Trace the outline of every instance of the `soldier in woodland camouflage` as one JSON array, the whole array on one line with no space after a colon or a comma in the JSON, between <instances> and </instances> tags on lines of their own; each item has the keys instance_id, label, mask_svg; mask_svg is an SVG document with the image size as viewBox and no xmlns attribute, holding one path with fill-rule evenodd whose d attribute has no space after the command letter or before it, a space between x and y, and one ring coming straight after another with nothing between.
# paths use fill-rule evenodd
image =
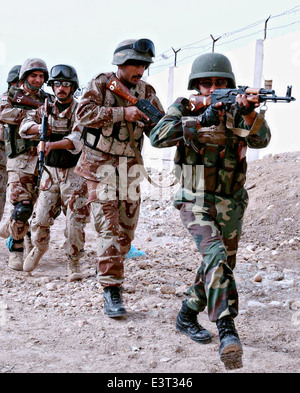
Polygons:
<instances>
[{"instance_id":1,"label":"soldier in woodland camouflage","mask_svg":"<svg viewBox=\"0 0 300 393\"><path fill-rule=\"evenodd\" d=\"M4 211L6 199L6 193L7 183L8 177L6 169L6 159L4 141L5 127L5 123L0 122L0 222L2 218ZM8 86L8 90L4 94L3 98L5 103L5 95L6 97L11 86L18 86L19 82L19 72L22 65L17 65L12 67L8 74L7 80Z\"/></svg>"},{"instance_id":2,"label":"soldier in woodland camouflage","mask_svg":"<svg viewBox=\"0 0 300 393\"><path fill-rule=\"evenodd\" d=\"M106 83L113 74L114 73L101 73L92 79L85 90L78 107L77 114L78 124L85 127L83 135L85 145L75 172L87 179L92 221L97 235L97 270L98 280L104 288L104 313L110 317L118 317L126 314L126 310L122 302L121 291L121 286L124 280L124 259L130 248L138 221L140 206L140 188L135 175L128 175L138 166L135 153L130 143L129 127L127 123L132 123L134 136L134 143L138 151L142 150L144 132L147 136L154 124L147 123L148 117L136 107L106 88ZM118 66L117 76L123 84L129 88L131 93L139 99L147 99L158 109L163 113L163 108L152 86L141 80L144 72L153 61L154 51L154 45L149 39L127 40L120 43L115 50L112 63Z\"/></svg>"},{"instance_id":3,"label":"soldier in woodland camouflage","mask_svg":"<svg viewBox=\"0 0 300 393\"><path fill-rule=\"evenodd\" d=\"M8 266L13 269L18 270L23 270L23 259L24 239L29 229L29 221L36 198L35 187L37 175L37 160L38 162L37 150L38 140L34 141L26 141L19 136L19 126L21 122L25 117L29 107L21 103L25 100L35 107L42 105L47 97L51 99L49 95L42 90L42 85L48 80L48 70L44 61L38 58L29 58L22 64L19 75L21 85L19 89L14 88L10 88L8 94L2 97L0 111L0 121L6 124L9 130L8 134L9 136L5 142L5 146L7 158L8 187L10 202L13 206L11 217L0 227L0 236L8 238L7 245L10 252ZM19 94L19 99L14 101L15 94Z\"/></svg>"},{"instance_id":4,"label":"soldier in woodland camouflage","mask_svg":"<svg viewBox=\"0 0 300 393\"><path fill-rule=\"evenodd\" d=\"M82 150L81 127L75 124L75 114L78 103L72 96L79 86L76 70L72 66L60 64L51 68L48 84L52 87L55 94L55 101L51 105L48 115L49 139L46 143L45 150L45 162L46 168L43 172L40 187L40 193L34 208L31 225L31 235L33 248L27 256L24 262L23 270L29 272L34 270L49 247L50 237L50 228L54 223L55 219L62 210L66 217L66 225L64 233L66 239L64 246L68 261L67 267L69 281L74 281L82 278L79 261L83 255L85 238L84 230L88 215L88 208L86 204L87 196L87 188L85 179L75 174L74 170ZM20 128L20 135L24 138L35 139L39 132L44 110L44 106L37 110L29 111L26 118L22 122Z\"/></svg>"},{"instance_id":5,"label":"soldier in woodland camouflage","mask_svg":"<svg viewBox=\"0 0 300 393\"><path fill-rule=\"evenodd\" d=\"M238 294L233 272L235 265L239 239L241 235L243 216L248 203L248 196L244 186L246 175L246 148L265 148L270 140L270 129L264 120L259 124L257 119L256 104L250 104L246 97L238 94L235 106L230 113L225 113L220 102L202 109L197 113L192 112L188 100L184 98L178 98L170 107L166 115L151 132L150 139L153 146L163 148L177 145L175 159L177 176L182 185L175 197L174 205L179 211L183 223L191 235L203 259L196 276L195 282L190 288L176 320L176 328L196 342L207 343L211 341L211 333L198 323L197 314L207 308L210 321L215 322L219 331L220 345L219 351L226 368L230 369L242 367L242 347L233 320L238 314ZM195 59L189 79L188 90L195 90L207 98L218 88L235 87L235 79L229 60L221 54L212 53L203 55Z\"/></svg>"}]
</instances>

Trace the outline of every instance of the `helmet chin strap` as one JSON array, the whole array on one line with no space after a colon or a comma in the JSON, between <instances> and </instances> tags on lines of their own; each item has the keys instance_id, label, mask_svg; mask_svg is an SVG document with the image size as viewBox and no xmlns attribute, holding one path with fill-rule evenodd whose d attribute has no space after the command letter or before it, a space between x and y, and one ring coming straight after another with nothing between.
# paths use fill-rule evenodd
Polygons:
<instances>
[{"instance_id":1,"label":"helmet chin strap","mask_svg":"<svg viewBox=\"0 0 300 393\"><path fill-rule=\"evenodd\" d=\"M27 80L28 79L25 79L25 83L30 90L37 92L39 89L40 91L41 86L39 87L34 86L30 84Z\"/></svg>"}]
</instances>

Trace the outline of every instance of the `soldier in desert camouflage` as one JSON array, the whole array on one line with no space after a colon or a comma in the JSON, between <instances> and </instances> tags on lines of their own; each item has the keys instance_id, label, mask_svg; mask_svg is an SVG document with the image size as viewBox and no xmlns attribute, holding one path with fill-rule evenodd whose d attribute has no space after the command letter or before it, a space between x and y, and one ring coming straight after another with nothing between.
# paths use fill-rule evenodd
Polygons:
<instances>
[{"instance_id":1,"label":"soldier in desert camouflage","mask_svg":"<svg viewBox=\"0 0 300 393\"><path fill-rule=\"evenodd\" d=\"M129 190L134 183L135 177L128 176L129 172L137 165L136 155L130 144L129 123L132 123L135 147L140 151L142 150L144 134L148 135L154 124L142 122L148 120L147 116L137 108L124 99L117 96L110 90L106 89L106 83L114 73L110 72L97 75L90 81L81 98L77 112L77 119L79 124L85 127L83 135L85 145L76 169L77 173L87 179L92 221L97 235L97 272L98 280L104 288L104 313L110 317L118 317L126 314L126 310L122 302L121 287L124 280L124 259L130 248L138 221L140 206L140 189L139 184L134 184L134 195L131 196ZM154 53L154 46L151 40L145 39L139 40L126 40L120 43L115 50L112 63L118 66L116 75L136 98L149 100L159 111L164 111L153 87L141 79L145 71L153 61Z\"/></svg>"},{"instance_id":2,"label":"soldier in desert camouflage","mask_svg":"<svg viewBox=\"0 0 300 393\"><path fill-rule=\"evenodd\" d=\"M6 159L4 141L5 128L5 124L0 122L0 222L2 218L4 211L6 200L6 193L7 183L8 177L6 169ZM19 72L22 65L17 65L12 67L8 74L7 80L8 86L8 90L3 94L7 95L9 90L11 86L17 87L19 83ZM5 97L3 101L6 101Z\"/></svg>"},{"instance_id":3,"label":"soldier in desert camouflage","mask_svg":"<svg viewBox=\"0 0 300 393\"><path fill-rule=\"evenodd\" d=\"M48 116L49 138L45 146L45 163L47 171L43 171L40 187L40 193L34 208L31 224L31 236L33 247L24 262L23 271L32 272L38 265L40 260L49 248L50 238L50 229L61 209L66 217L66 224L64 234L66 238L64 245L67 258L68 281L74 281L82 278L79 261L83 255L85 239L85 227L88 217L88 208L86 204L87 196L87 188L85 179L75 174L74 169L81 153L83 143L81 137L82 128L75 124L75 114L78 103L73 96L79 85L76 70L72 66L60 64L51 68L48 84L52 87L55 95L55 101L50 106ZM20 135L24 138L31 139L39 135L44 110L43 106L37 110L28 112L27 116L22 122L20 128Z\"/></svg>"},{"instance_id":4,"label":"soldier in desert camouflage","mask_svg":"<svg viewBox=\"0 0 300 393\"><path fill-rule=\"evenodd\" d=\"M242 219L248 203L248 196L244 186L246 175L246 148L265 148L270 140L270 131L265 121L260 126L255 126L257 115L255 108L256 104L250 104L245 95L237 95L232 115L234 122L229 124L226 120L230 118L230 114L222 110L222 101L204 108L196 115L191 110L188 99L178 98L170 107L166 115L151 132L150 139L153 146L163 148L177 145L175 160L177 173L182 185L175 197L174 205L179 211L183 223L191 235L203 259L196 276L195 282L190 288L176 320L176 328L198 343L207 343L211 341L211 334L198 323L197 314L207 308L210 321L216 322L219 333L220 343L219 354L227 369L242 367L242 347L233 320L238 314L238 295L233 272L236 262L236 255L242 228ZM229 60L223 54L212 53L203 55L195 59L189 78L188 90L194 90L208 98L216 89L235 88L235 79ZM240 131L250 130L245 138Z\"/></svg>"},{"instance_id":5,"label":"soldier in desert camouflage","mask_svg":"<svg viewBox=\"0 0 300 393\"><path fill-rule=\"evenodd\" d=\"M29 58L22 64L19 75L21 85L20 88L10 88L7 94L2 96L0 111L0 121L6 124L8 128L7 137L5 141L5 148L7 157L8 189L10 202L13 206L12 214L6 222L1 225L0 232L0 236L8 238L7 245L10 252L8 266L15 270L23 270L23 261L24 239L29 229L29 221L36 198L35 187L37 175L37 160L38 162L37 150L38 140L34 141L27 141L19 136L19 126L29 109L36 108L43 104L46 98L51 99L50 95L42 89L43 84L48 80L48 70L45 62L38 58Z\"/></svg>"}]
</instances>

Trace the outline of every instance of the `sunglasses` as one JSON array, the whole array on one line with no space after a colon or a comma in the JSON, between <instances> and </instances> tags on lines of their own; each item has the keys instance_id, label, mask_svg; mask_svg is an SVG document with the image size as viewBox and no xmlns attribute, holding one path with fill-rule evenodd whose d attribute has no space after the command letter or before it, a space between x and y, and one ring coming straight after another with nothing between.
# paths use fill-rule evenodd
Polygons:
<instances>
[{"instance_id":1,"label":"sunglasses","mask_svg":"<svg viewBox=\"0 0 300 393\"><path fill-rule=\"evenodd\" d=\"M214 82L210 80L199 81L199 83L202 87L207 88L211 88L214 84L217 87L223 86L227 86L227 80L225 79L216 79Z\"/></svg>"},{"instance_id":2,"label":"sunglasses","mask_svg":"<svg viewBox=\"0 0 300 393\"><path fill-rule=\"evenodd\" d=\"M72 86L72 82L66 81L53 81L52 84L53 82L53 86L58 87L60 87L62 85L64 87L68 87Z\"/></svg>"}]
</instances>

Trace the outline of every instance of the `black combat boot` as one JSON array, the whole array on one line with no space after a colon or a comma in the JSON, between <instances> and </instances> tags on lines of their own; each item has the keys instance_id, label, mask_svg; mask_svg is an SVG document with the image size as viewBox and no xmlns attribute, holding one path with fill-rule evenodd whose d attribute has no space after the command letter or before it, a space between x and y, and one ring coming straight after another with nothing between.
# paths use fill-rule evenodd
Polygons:
<instances>
[{"instance_id":1,"label":"black combat boot","mask_svg":"<svg viewBox=\"0 0 300 393\"><path fill-rule=\"evenodd\" d=\"M220 319L216 322L217 327L219 332L220 344L219 352L221 360L224 364L226 369L230 370L243 367L242 360L242 356L243 352L241 343L232 318L233 317L227 316Z\"/></svg>"},{"instance_id":2,"label":"black combat boot","mask_svg":"<svg viewBox=\"0 0 300 393\"><path fill-rule=\"evenodd\" d=\"M122 302L121 292L121 288L120 287L112 286L108 286L110 287L105 287L104 290L103 295L105 300L104 305L104 313L110 317L118 317L122 316L126 314L126 310Z\"/></svg>"},{"instance_id":3,"label":"black combat boot","mask_svg":"<svg viewBox=\"0 0 300 393\"><path fill-rule=\"evenodd\" d=\"M211 342L212 337L209 331L203 328L198 322L197 318L198 312L195 311L188 307L186 301L183 301L181 309L177 316L176 323L176 329L180 332L189 336L193 340L199 343L205 344Z\"/></svg>"}]
</instances>

